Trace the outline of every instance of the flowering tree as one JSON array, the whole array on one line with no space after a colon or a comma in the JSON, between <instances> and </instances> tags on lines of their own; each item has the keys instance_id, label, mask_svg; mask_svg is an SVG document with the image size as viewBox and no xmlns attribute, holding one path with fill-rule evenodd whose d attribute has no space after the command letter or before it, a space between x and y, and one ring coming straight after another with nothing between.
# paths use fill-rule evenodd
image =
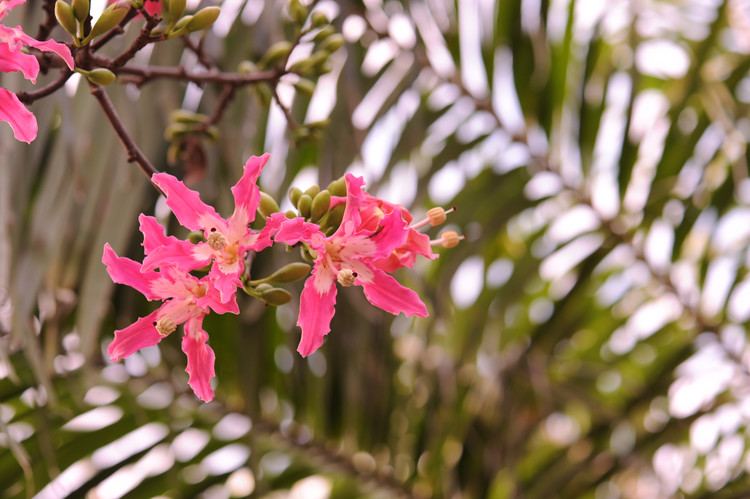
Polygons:
<instances>
[{"instance_id":1,"label":"flowering tree","mask_svg":"<svg viewBox=\"0 0 750 499\"><path fill-rule=\"evenodd\" d=\"M0 15L0 497L134 496L233 497L288 493L296 497L741 497L747 489L747 421L748 170L746 163L749 17L738 2L686 2L681 10L656 2L408 1L2 0Z\"/></svg>"}]
</instances>

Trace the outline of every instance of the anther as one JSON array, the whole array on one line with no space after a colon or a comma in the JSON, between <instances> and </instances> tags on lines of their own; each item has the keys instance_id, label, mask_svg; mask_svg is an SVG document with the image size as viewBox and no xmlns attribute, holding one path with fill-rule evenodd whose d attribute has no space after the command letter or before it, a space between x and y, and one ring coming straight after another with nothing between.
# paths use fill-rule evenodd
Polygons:
<instances>
[{"instance_id":1,"label":"anther","mask_svg":"<svg viewBox=\"0 0 750 499\"><path fill-rule=\"evenodd\" d=\"M217 251L223 249L227 245L227 241L225 237L221 233L217 232L213 232L208 236L207 241L211 248Z\"/></svg>"},{"instance_id":2,"label":"anther","mask_svg":"<svg viewBox=\"0 0 750 499\"><path fill-rule=\"evenodd\" d=\"M458 245L459 241L465 239L465 235L460 236L454 231L445 231L440 234L440 239L430 241L430 245L440 245L445 248L452 248Z\"/></svg>"},{"instance_id":3,"label":"anther","mask_svg":"<svg viewBox=\"0 0 750 499\"><path fill-rule=\"evenodd\" d=\"M164 317L158 320L160 321L153 323L156 327L158 333L162 336L167 336L176 330L176 324L174 320L168 317Z\"/></svg>"},{"instance_id":4,"label":"anther","mask_svg":"<svg viewBox=\"0 0 750 499\"><path fill-rule=\"evenodd\" d=\"M354 285L357 274L350 269L340 269L337 275L337 280L342 286L347 287Z\"/></svg>"},{"instance_id":5,"label":"anther","mask_svg":"<svg viewBox=\"0 0 750 499\"><path fill-rule=\"evenodd\" d=\"M412 229L417 229L426 225L429 223L433 227L441 224L445 222L447 218L446 214L456 211L455 205L448 210L445 210L441 207L434 207L427 211L426 218L416 223L411 226Z\"/></svg>"}]
</instances>

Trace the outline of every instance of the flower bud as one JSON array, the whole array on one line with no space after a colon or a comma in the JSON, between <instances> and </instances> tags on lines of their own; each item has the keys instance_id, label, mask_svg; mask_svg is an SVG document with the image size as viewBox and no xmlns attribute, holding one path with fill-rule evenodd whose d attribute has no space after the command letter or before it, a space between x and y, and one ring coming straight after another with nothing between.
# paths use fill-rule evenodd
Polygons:
<instances>
[{"instance_id":1,"label":"flower bud","mask_svg":"<svg viewBox=\"0 0 750 499\"><path fill-rule=\"evenodd\" d=\"M62 0L57 0L55 7L55 16L58 22L63 29L72 35L76 37L76 21L74 12L71 6Z\"/></svg>"},{"instance_id":2,"label":"flower bud","mask_svg":"<svg viewBox=\"0 0 750 499\"><path fill-rule=\"evenodd\" d=\"M319 11L315 11L311 16L311 28L319 28L326 25L330 22L327 17L323 12Z\"/></svg>"},{"instance_id":3,"label":"flower bud","mask_svg":"<svg viewBox=\"0 0 750 499\"><path fill-rule=\"evenodd\" d=\"M72 9L76 19L82 24L86 19L88 17L90 4L89 5L89 0L72 0Z\"/></svg>"},{"instance_id":4,"label":"flower bud","mask_svg":"<svg viewBox=\"0 0 750 499\"><path fill-rule=\"evenodd\" d=\"M290 0L289 5L289 12L292 19L296 24L300 25L304 24L307 17L307 10L302 4L299 0Z\"/></svg>"},{"instance_id":5,"label":"flower bud","mask_svg":"<svg viewBox=\"0 0 750 499\"><path fill-rule=\"evenodd\" d=\"M295 282L305 278L308 274L310 270L310 265L300 262L293 262L279 269L266 279L269 281L274 282L284 283L291 282Z\"/></svg>"},{"instance_id":6,"label":"flower bud","mask_svg":"<svg viewBox=\"0 0 750 499\"><path fill-rule=\"evenodd\" d=\"M92 28L91 31L87 37L89 40L107 32L119 24L128 13L129 7L121 7L119 3L115 3L106 8Z\"/></svg>"},{"instance_id":7,"label":"flower bud","mask_svg":"<svg viewBox=\"0 0 750 499\"><path fill-rule=\"evenodd\" d=\"M286 218L291 220L292 219L297 218L297 213L292 210L288 210L285 212L285 216Z\"/></svg>"},{"instance_id":8,"label":"flower bud","mask_svg":"<svg viewBox=\"0 0 750 499\"><path fill-rule=\"evenodd\" d=\"M85 74L89 81L97 85L105 86L113 83L116 79L116 75L111 71L105 68L97 68Z\"/></svg>"},{"instance_id":9,"label":"flower bud","mask_svg":"<svg viewBox=\"0 0 750 499\"><path fill-rule=\"evenodd\" d=\"M167 25L163 24L159 24L159 25L152 29L150 33L151 38L152 37L159 37L165 34L167 30Z\"/></svg>"},{"instance_id":10,"label":"flower bud","mask_svg":"<svg viewBox=\"0 0 750 499\"><path fill-rule=\"evenodd\" d=\"M264 67L271 66L285 58L290 52L292 48L292 44L288 41L280 41L273 44L266 52L259 63L259 66Z\"/></svg>"},{"instance_id":11,"label":"flower bud","mask_svg":"<svg viewBox=\"0 0 750 499\"><path fill-rule=\"evenodd\" d=\"M328 185L327 189L331 194L332 196L343 197L347 196L347 189L345 179L344 177L340 177L339 179L335 180Z\"/></svg>"},{"instance_id":12,"label":"flower bud","mask_svg":"<svg viewBox=\"0 0 750 499\"><path fill-rule=\"evenodd\" d=\"M345 42L343 35L337 33L328 37L325 41L320 44L320 50L322 50L330 53L334 52L343 46Z\"/></svg>"},{"instance_id":13,"label":"flower bud","mask_svg":"<svg viewBox=\"0 0 750 499\"><path fill-rule=\"evenodd\" d=\"M317 184L313 184L307 189L303 192L313 198L320 192L320 188Z\"/></svg>"},{"instance_id":14,"label":"flower bud","mask_svg":"<svg viewBox=\"0 0 750 499\"><path fill-rule=\"evenodd\" d=\"M258 70L257 66L251 61L247 60L244 60L239 63L237 71L242 74L249 74L254 72Z\"/></svg>"},{"instance_id":15,"label":"flower bud","mask_svg":"<svg viewBox=\"0 0 750 499\"><path fill-rule=\"evenodd\" d=\"M301 78L297 81L293 85L297 91L306 96L311 97L316 89L315 83L308 79L304 78Z\"/></svg>"},{"instance_id":16,"label":"flower bud","mask_svg":"<svg viewBox=\"0 0 750 499\"><path fill-rule=\"evenodd\" d=\"M310 217L312 221L317 221L327 212L330 207L331 199L331 195L327 190L323 190L314 197L312 201Z\"/></svg>"},{"instance_id":17,"label":"flower bud","mask_svg":"<svg viewBox=\"0 0 750 499\"><path fill-rule=\"evenodd\" d=\"M292 187L289 192L289 198L293 205L296 206L302 194L303 194L301 190L297 187Z\"/></svg>"},{"instance_id":18,"label":"flower bud","mask_svg":"<svg viewBox=\"0 0 750 499\"><path fill-rule=\"evenodd\" d=\"M341 224L345 210L345 203L340 203L328 211L325 222L321 224L326 229L333 229L331 233L335 231ZM322 232L327 233L327 230L325 230Z\"/></svg>"},{"instance_id":19,"label":"flower bud","mask_svg":"<svg viewBox=\"0 0 750 499\"><path fill-rule=\"evenodd\" d=\"M164 134L165 140L171 141L183 135L185 135L193 131L194 127L190 125L183 123L170 123L165 129Z\"/></svg>"},{"instance_id":20,"label":"flower bud","mask_svg":"<svg viewBox=\"0 0 750 499\"><path fill-rule=\"evenodd\" d=\"M323 41L336 32L332 26L327 26L319 31L313 38L313 41L317 43Z\"/></svg>"},{"instance_id":21,"label":"flower bud","mask_svg":"<svg viewBox=\"0 0 750 499\"><path fill-rule=\"evenodd\" d=\"M309 218L312 204L312 197L306 193L301 195L297 204L297 208L300 215L305 218Z\"/></svg>"},{"instance_id":22,"label":"flower bud","mask_svg":"<svg viewBox=\"0 0 750 499\"><path fill-rule=\"evenodd\" d=\"M194 14L186 26L186 30L190 32L200 31L209 27L216 21L221 11L219 7L212 6L210 7L206 7Z\"/></svg>"},{"instance_id":23,"label":"flower bud","mask_svg":"<svg viewBox=\"0 0 750 499\"><path fill-rule=\"evenodd\" d=\"M193 17L192 15L188 15L183 17L178 20L170 31L170 37L178 36L186 31L187 31L186 26L192 21Z\"/></svg>"},{"instance_id":24,"label":"flower bud","mask_svg":"<svg viewBox=\"0 0 750 499\"><path fill-rule=\"evenodd\" d=\"M276 202L271 196L264 192L260 192L260 202L258 208L259 213L265 217L267 217L281 210Z\"/></svg>"},{"instance_id":25,"label":"flower bud","mask_svg":"<svg viewBox=\"0 0 750 499\"><path fill-rule=\"evenodd\" d=\"M293 296L287 290L280 288L272 288L262 293L261 294L261 299L268 304L276 306L283 305L290 302Z\"/></svg>"},{"instance_id":26,"label":"flower bud","mask_svg":"<svg viewBox=\"0 0 750 499\"><path fill-rule=\"evenodd\" d=\"M193 112L182 109L173 111L170 115L170 120L176 122L195 124L203 124L209 121L209 117L203 114Z\"/></svg>"},{"instance_id":27,"label":"flower bud","mask_svg":"<svg viewBox=\"0 0 750 499\"><path fill-rule=\"evenodd\" d=\"M186 6L186 0L163 0L163 5L165 9L165 19L170 22L176 22L184 13Z\"/></svg>"},{"instance_id":28,"label":"flower bud","mask_svg":"<svg viewBox=\"0 0 750 499\"><path fill-rule=\"evenodd\" d=\"M197 231L193 231L189 233L187 238L191 243L196 244L206 241L203 230L199 230Z\"/></svg>"}]
</instances>

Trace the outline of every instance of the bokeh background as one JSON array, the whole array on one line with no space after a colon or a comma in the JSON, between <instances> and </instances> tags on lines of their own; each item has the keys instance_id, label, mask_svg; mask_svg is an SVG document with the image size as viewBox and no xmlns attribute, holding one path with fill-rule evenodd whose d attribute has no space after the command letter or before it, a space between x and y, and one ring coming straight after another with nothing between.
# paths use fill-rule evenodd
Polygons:
<instances>
[{"instance_id":1,"label":"bokeh background","mask_svg":"<svg viewBox=\"0 0 750 499\"><path fill-rule=\"evenodd\" d=\"M457 206L446 225L467 237L459 246L397 273L398 280L418 291L431 313L427 319L396 318L368 304L358 288L341 289L332 331L322 349L305 359L296 354L298 299L277 309L243 296L240 316L210 316L204 323L217 357L216 400L204 405L188 389L178 334L115 365L103 354L115 331L154 309L136 291L112 283L100 261L105 241L130 258L142 259L137 217L140 212L171 220L155 190L127 157L84 83L72 79L59 94L31 106L41 125L38 139L30 146L15 142L7 125L0 128L0 497L329 497L544 498L745 497L748 491L750 388L747 322L750 316L750 183L748 179L750 3L740 0L551 0L322 1L315 3L348 42L329 57L330 71L316 80L313 95L298 91L293 76L282 79L276 90L298 124L331 120L310 139L292 131L264 84L240 91L219 124L223 140L199 145L204 159L168 166L164 129L175 108L212 113L222 88L164 81L106 88L134 139L158 168L193 178L193 186L225 216L233 209L230 190L248 156L270 151L272 158L261 178L262 189L282 200L291 186L324 185L348 171L365 176L369 191L408 207L418 219L432 206ZM233 72L244 60L257 62L273 43L296 36L287 4L269 0L224 0L221 15L202 43L221 69ZM193 54L177 40L145 49L134 63L200 67ZM298 255L276 248L257 255L252 274L262 277ZM34 27L41 19L40 1L28 0L5 24ZM305 59L313 47L303 40L291 60ZM4 87L25 87L3 73ZM169 233L185 236L172 216ZM134 31L112 45L126 47Z\"/></svg>"}]
</instances>

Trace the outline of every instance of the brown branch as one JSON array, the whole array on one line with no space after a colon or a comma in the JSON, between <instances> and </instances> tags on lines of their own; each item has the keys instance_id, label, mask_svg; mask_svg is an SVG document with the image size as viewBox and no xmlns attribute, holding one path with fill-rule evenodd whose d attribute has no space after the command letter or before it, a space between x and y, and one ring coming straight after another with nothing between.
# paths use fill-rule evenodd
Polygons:
<instances>
[{"instance_id":1,"label":"brown branch","mask_svg":"<svg viewBox=\"0 0 750 499\"><path fill-rule=\"evenodd\" d=\"M278 94L277 85L272 85L272 91L274 99L279 107L282 111L286 119L289 128L293 131L299 127L293 118L289 109L282 103Z\"/></svg>"},{"instance_id":2,"label":"brown branch","mask_svg":"<svg viewBox=\"0 0 750 499\"><path fill-rule=\"evenodd\" d=\"M60 73L57 79L56 79L45 86L36 90L28 92L17 92L16 94L20 101L25 104L33 103L34 101L47 96L53 93L62 87L67 81L73 73L66 66Z\"/></svg>"},{"instance_id":3,"label":"brown branch","mask_svg":"<svg viewBox=\"0 0 750 499\"><path fill-rule=\"evenodd\" d=\"M44 0L42 7L46 15L44 22L39 27L37 34L35 38L40 41L47 40L52 30L58 24L55 15L55 0Z\"/></svg>"},{"instance_id":4,"label":"brown branch","mask_svg":"<svg viewBox=\"0 0 750 499\"><path fill-rule=\"evenodd\" d=\"M147 176L150 180L152 175L159 172L145 156L137 146L123 124L112 104L108 96L102 87L89 82L91 94L96 98L113 128L128 154L128 162L135 162Z\"/></svg>"},{"instance_id":5,"label":"brown branch","mask_svg":"<svg viewBox=\"0 0 750 499\"><path fill-rule=\"evenodd\" d=\"M234 96L235 95L236 87L231 85L226 84L224 88L221 95L220 94L219 102L210 118L203 128L216 123L220 120Z\"/></svg>"},{"instance_id":6,"label":"brown branch","mask_svg":"<svg viewBox=\"0 0 750 499\"><path fill-rule=\"evenodd\" d=\"M147 16L147 21L138 36L133 42L130 47L113 61L112 64L115 69L123 66L130 60L143 48L150 43L157 41L164 40L165 36L157 37L151 37L151 31L159 24L160 20L158 17ZM143 15L147 15L144 11Z\"/></svg>"},{"instance_id":7,"label":"brown branch","mask_svg":"<svg viewBox=\"0 0 750 499\"><path fill-rule=\"evenodd\" d=\"M131 81L139 86L151 80L158 79L175 79L198 84L215 83L239 86L277 80L280 75L277 70L261 71L249 74L237 73L228 73L213 71L202 73L189 72L183 66L173 67L146 66L128 65L118 68L114 68L100 58L96 58L100 66L110 68L119 75L134 75L133 79L124 79L124 81Z\"/></svg>"},{"instance_id":8,"label":"brown branch","mask_svg":"<svg viewBox=\"0 0 750 499\"><path fill-rule=\"evenodd\" d=\"M187 35L181 37L185 46L193 52L197 56L198 60L202 65L208 69L216 69L217 67L215 63L209 58L204 49L203 46L205 38L203 36L197 44Z\"/></svg>"}]
</instances>

